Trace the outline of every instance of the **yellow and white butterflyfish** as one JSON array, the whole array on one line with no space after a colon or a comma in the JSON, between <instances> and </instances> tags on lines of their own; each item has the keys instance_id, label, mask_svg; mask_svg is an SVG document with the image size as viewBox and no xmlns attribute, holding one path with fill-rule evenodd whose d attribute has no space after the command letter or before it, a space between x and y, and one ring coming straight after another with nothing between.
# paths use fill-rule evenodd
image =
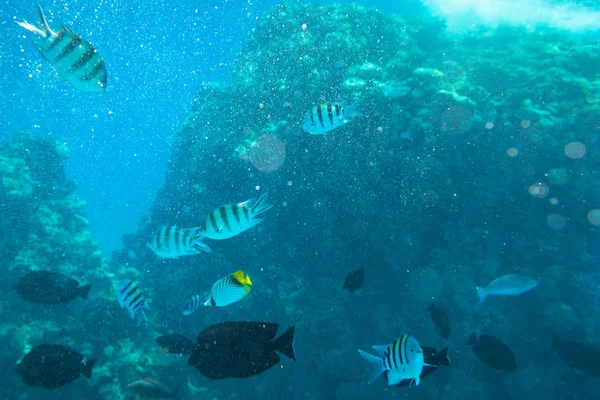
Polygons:
<instances>
[{"instance_id":1,"label":"yellow and white butterflyfish","mask_svg":"<svg viewBox=\"0 0 600 400\"><path fill-rule=\"evenodd\" d=\"M245 297L251 290L252 282L249 276L245 274L242 270L239 270L217 281L213 286L207 301L203 304L206 306L210 306L223 307L229 305L238 301Z\"/></svg>"}]
</instances>

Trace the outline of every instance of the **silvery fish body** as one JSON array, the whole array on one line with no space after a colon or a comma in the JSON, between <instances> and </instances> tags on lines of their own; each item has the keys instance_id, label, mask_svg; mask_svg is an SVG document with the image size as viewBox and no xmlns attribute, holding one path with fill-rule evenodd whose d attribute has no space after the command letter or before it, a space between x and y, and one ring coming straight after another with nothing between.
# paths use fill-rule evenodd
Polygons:
<instances>
[{"instance_id":1,"label":"silvery fish body","mask_svg":"<svg viewBox=\"0 0 600 400\"><path fill-rule=\"evenodd\" d=\"M41 8L38 5L38 12L42 29L32 24L25 22L16 22L22 27L35 34L35 44L38 50L60 76L78 90L88 92L105 92L107 85L107 72L103 59L91 44L64 26L57 33L51 30Z\"/></svg>"},{"instance_id":2,"label":"silvery fish body","mask_svg":"<svg viewBox=\"0 0 600 400\"><path fill-rule=\"evenodd\" d=\"M144 319L145 321L146 319L143 309L148 307L144 296L137 285L131 280L120 280L116 286L117 297L121 308L126 308L130 315L131 319L135 321L138 327Z\"/></svg>"},{"instance_id":3,"label":"silvery fish body","mask_svg":"<svg viewBox=\"0 0 600 400\"><path fill-rule=\"evenodd\" d=\"M527 292L537 287L538 281L522 275L514 274L509 274L496 279L490 283L487 287L483 288L477 287L477 293L481 303L483 302L487 296L517 296Z\"/></svg>"},{"instance_id":4,"label":"silvery fish body","mask_svg":"<svg viewBox=\"0 0 600 400\"><path fill-rule=\"evenodd\" d=\"M151 249L158 257L165 258L178 258L184 256L199 254L203 252L211 252L210 248L203 242L204 239L201 234L202 228L178 228L175 226L164 226L155 233L147 244L147 247Z\"/></svg>"},{"instance_id":5,"label":"silvery fish body","mask_svg":"<svg viewBox=\"0 0 600 400\"><path fill-rule=\"evenodd\" d=\"M349 121L351 117L362 115L357 111L356 111L354 106L350 106L344 107L340 104L336 103L327 103L313 107L306 115L304 120L303 129L309 133L315 135L325 134L332 130L342 126Z\"/></svg>"},{"instance_id":6,"label":"silvery fish body","mask_svg":"<svg viewBox=\"0 0 600 400\"><path fill-rule=\"evenodd\" d=\"M368 383L372 384L381 374L386 373L389 386L396 385L407 379L413 381L419 386L420 380L420 376L425 365L423 351L416 339L408 335L404 335L397 339L391 345L371 346L378 353L378 357L358 349L360 355L371 365L371 371Z\"/></svg>"},{"instance_id":7,"label":"silvery fish body","mask_svg":"<svg viewBox=\"0 0 600 400\"><path fill-rule=\"evenodd\" d=\"M231 238L251 228L262 221L258 216L270 209L272 205L268 203L268 194L265 193L258 198L250 199L241 203L224 205L212 211L207 218L204 224L202 232L202 236L210 239L219 240Z\"/></svg>"}]
</instances>

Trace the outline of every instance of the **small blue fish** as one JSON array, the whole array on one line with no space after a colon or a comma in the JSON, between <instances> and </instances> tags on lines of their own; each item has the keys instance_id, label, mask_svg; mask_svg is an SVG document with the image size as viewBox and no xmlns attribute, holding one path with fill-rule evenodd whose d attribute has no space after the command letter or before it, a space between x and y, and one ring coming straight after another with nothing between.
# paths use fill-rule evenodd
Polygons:
<instances>
[{"instance_id":1,"label":"small blue fish","mask_svg":"<svg viewBox=\"0 0 600 400\"><path fill-rule=\"evenodd\" d=\"M263 193L260 197L251 199L241 203L224 205L213 210L206 219L201 233L201 237L215 240L221 240L230 238L236 236L261 222L263 218L259 218L260 215L272 208L272 204L268 204L268 193ZM209 251L208 246L204 245L205 251Z\"/></svg>"},{"instance_id":2,"label":"small blue fish","mask_svg":"<svg viewBox=\"0 0 600 400\"><path fill-rule=\"evenodd\" d=\"M389 345L371 346L378 353L377 357L358 349L360 355L371 365L371 369L368 384L372 383L380 376L386 372L388 383L389 386L396 385L405 380L414 381L418 386L420 382L420 377L424 366L429 365L425 363L423 351L416 339L408 335L404 335L399 338Z\"/></svg>"},{"instance_id":3,"label":"small blue fish","mask_svg":"<svg viewBox=\"0 0 600 400\"><path fill-rule=\"evenodd\" d=\"M210 248L203 242L204 238L201 234L202 229L198 227L194 228L179 228L172 225L162 227L155 233L147 244L147 247L151 249L158 257L175 259L184 256L199 254L203 252L211 252Z\"/></svg>"},{"instance_id":4,"label":"small blue fish","mask_svg":"<svg viewBox=\"0 0 600 400\"><path fill-rule=\"evenodd\" d=\"M204 305L208 298L209 294L207 291L203 295L197 294L188 299L184 306L183 314L187 316L191 314L197 310Z\"/></svg>"},{"instance_id":5,"label":"small blue fish","mask_svg":"<svg viewBox=\"0 0 600 400\"><path fill-rule=\"evenodd\" d=\"M142 309L147 308L147 302L146 302L143 294L135 283L131 280L120 280L116 286L116 291L119 303L121 308L127 308L132 319L136 322L136 326L140 326L141 322L146 320L146 316Z\"/></svg>"},{"instance_id":6,"label":"small blue fish","mask_svg":"<svg viewBox=\"0 0 600 400\"><path fill-rule=\"evenodd\" d=\"M354 105L349 105L345 107L337 103L326 103L314 107L306 114L303 126L303 129L310 134L317 135L325 134L349 122L352 117L361 116L362 114L358 111Z\"/></svg>"},{"instance_id":7,"label":"small blue fish","mask_svg":"<svg viewBox=\"0 0 600 400\"><path fill-rule=\"evenodd\" d=\"M18 25L35 34L35 44L38 50L59 75L73 86L77 90L88 92L105 92L107 85L107 72L103 59L91 44L64 26L59 31L55 32L50 28L40 6L38 6L38 16L41 28L27 22L17 22Z\"/></svg>"},{"instance_id":8,"label":"small blue fish","mask_svg":"<svg viewBox=\"0 0 600 400\"><path fill-rule=\"evenodd\" d=\"M477 293L481 303L483 302L487 296L517 296L527 292L533 289L538 285L538 281L522 275L514 274L510 274L500 277L493 281L485 288L477 287Z\"/></svg>"}]
</instances>

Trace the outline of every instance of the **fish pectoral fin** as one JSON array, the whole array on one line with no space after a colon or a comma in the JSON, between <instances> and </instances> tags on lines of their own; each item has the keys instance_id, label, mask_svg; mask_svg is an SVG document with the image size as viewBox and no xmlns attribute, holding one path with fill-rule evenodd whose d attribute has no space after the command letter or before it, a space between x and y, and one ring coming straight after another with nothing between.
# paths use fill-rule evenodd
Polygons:
<instances>
[{"instance_id":1,"label":"fish pectoral fin","mask_svg":"<svg viewBox=\"0 0 600 400\"><path fill-rule=\"evenodd\" d=\"M35 34L45 38L46 36L45 32L34 25L31 24L25 21L21 22L15 21L18 25Z\"/></svg>"}]
</instances>

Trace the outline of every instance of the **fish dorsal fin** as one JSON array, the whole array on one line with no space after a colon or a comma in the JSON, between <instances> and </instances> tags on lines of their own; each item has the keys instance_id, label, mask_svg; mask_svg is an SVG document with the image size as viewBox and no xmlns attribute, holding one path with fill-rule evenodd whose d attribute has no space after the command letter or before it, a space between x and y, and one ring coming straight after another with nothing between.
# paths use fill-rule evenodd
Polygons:
<instances>
[{"instance_id":1,"label":"fish dorsal fin","mask_svg":"<svg viewBox=\"0 0 600 400\"><path fill-rule=\"evenodd\" d=\"M379 356L384 357L389 346L387 345L375 345L371 347L373 348L373 349Z\"/></svg>"}]
</instances>

